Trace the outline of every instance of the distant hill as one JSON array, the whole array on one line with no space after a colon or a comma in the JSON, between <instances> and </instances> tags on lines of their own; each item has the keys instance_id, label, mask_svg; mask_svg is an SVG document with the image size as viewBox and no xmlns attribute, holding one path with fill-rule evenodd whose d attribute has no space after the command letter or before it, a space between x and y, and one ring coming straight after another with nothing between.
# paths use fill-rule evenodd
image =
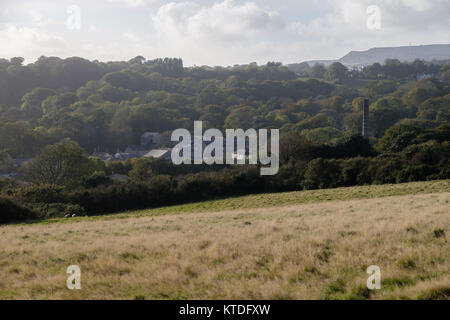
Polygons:
<instances>
[{"instance_id":1,"label":"distant hill","mask_svg":"<svg viewBox=\"0 0 450 320\"><path fill-rule=\"evenodd\" d=\"M388 59L397 59L403 62L411 62L417 59L428 61L435 61L450 60L450 44L443 44L441 45L433 45L411 46L394 47L374 48L364 51L352 51L343 57L337 60L319 60L307 61L300 64L291 64L287 66L293 71L298 72L298 69L305 70L305 63L311 66L315 65L317 63L321 63L327 66L335 62L340 62L345 65L350 67L355 66L363 66L370 65L377 62L382 64ZM301 64L302 68L298 68Z\"/></svg>"},{"instance_id":2,"label":"distant hill","mask_svg":"<svg viewBox=\"0 0 450 320\"><path fill-rule=\"evenodd\" d=\"M377 62L382 64L387 59L397 59L403 62L411 62L418 59L429 61L438 60L445 60L450 59L450 44L445 45L435 45L413 46L395 47L377 48L373 48L367 51L352 51L338 61L346 65L369 65Z\"/></svg>"}]
</instances>

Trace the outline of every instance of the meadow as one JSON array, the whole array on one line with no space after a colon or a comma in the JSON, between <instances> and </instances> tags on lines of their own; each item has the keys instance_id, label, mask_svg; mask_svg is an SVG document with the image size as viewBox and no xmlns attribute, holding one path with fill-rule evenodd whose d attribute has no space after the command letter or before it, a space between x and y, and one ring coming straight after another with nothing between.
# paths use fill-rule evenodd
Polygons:
<instances>
[{"instance_id":1,"label":"meadow","mask_svg":"<svg viewBox=\"0 0 450 320\"><path fill-rule=\"evenodd\" d=\"M0 299L450 299L450 246L448 239L450 228L450 180L379 186L370 186L273 194L255 195L97 217L84 217L0 226ZM67 290L66 285L68 265L79 265L81 269L81 290ZM375 264L381 268L381 290L368 291L366 268Z\"/></svg>"}]
</instances>

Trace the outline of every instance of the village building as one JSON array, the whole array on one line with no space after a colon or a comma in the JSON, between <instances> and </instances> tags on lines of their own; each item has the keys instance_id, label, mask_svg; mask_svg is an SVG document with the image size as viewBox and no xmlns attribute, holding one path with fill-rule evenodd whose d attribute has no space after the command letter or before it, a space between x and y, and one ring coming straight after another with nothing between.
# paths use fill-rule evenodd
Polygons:
<instances>
[{"instance_id":1,"label":"village building","mask_svg":"<svg viewBox=\"0 0 450 320\"><path fill-rule=\"evenodd\" d=\"M156 149L154 150L153 150L144 155L144 158L150 158L159 159L170 160L171 158L171 149Z\"/></svg>"}]
</instances>

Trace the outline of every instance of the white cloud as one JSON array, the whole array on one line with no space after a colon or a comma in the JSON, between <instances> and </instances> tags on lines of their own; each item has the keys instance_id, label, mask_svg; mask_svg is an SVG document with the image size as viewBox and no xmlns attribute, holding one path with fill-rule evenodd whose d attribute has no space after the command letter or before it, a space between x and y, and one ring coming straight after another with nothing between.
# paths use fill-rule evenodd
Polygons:
<instances>
[{"instance_id":1,"label":"white cloud","mask_svg":"<svg viewBox=\"0 0 450 320\"><path fill-rule=\"evenodd\" d=\"M284 21L279 13L265 10L253 2L248 2L243 4L239 4L232 0L226 0L209 6L200 6L193 2L171 3L161 6L153 19L154 24L156 31L166 37L178 38L182 37L197 40L220 41L231 41L247 39L254 36L273 31L281 31L284 27Z\"/></svg>"},{"instance_id":2,"label":"white cloud","mask_svg":"<svg viewBox=\"0 0 450 320\"><path fill-rule=\"evenodd\" d=\"M40 24L42 21L42 14L41 14L38 12L34 10L29 10L29 14L32 19L35 23Z\"/></svg>"},{"instance_id":3,"label":"white cloud","mask_svg":"<svg viewBox=\"0 0 450 320\"><path fill-rule=\"evenodd\" d=\"M200 5L195 2L173 2L163 5L152 18L153 26L158 37L157 52L165 56L182 56L188 64L209 64L213 65L243 63L262 55L267 55L269 38L273 35L284 31L285 23L280 14L274 11L265 9L253 2L238 3L232 0L225 0L211 5Z\"/></svg>"},{"instance_id":4,"label":"white cloud","mask_svg":"<svg viewBox=\"0 0 450 320\"><path fill-rule=\"evenodd\" d=\"M449 15L450 9L450 1L446 0L342 0L338 1L328 0L330 13L315 18L310 23L293 22L288 25L288 30L298 36L311 53L308 58L337 58L352 50L365 50L372 47L389 46L398 46L412 44L420 44L443 43L450 41L449 33L450 23ZM368 17L367 8L371 5L378 5L381 11L381 30L369 30L366 25ZM331 47L333 55L329 56Z\"/></svg>"},{"instance_id":5,"label":"white cloud","mask_svg":"<svg viewBox=\"0 0 450 320\"><path fill-rule=\"evenodd\" d=\"M252 0L104 0L100 1L84 0L61 0L57 3L49 0L20 0L4 2L0 1L0 20L7 24L0 27L0 56L20 55L30 59L45 55L73 56L78 55L93 59L107 60L112 59L128 59L140 54L148 58L172 56L183 58L186 65L198 64L225 65L255 61L262 63L269 61L297 62L307 59L325 59L338 58L353 50L365 50L372 47L405 45L412 44L450 43L450 0ZM75 2L81 7L83 28L79 30L68 30L65 26L67 17L66 6ZM381 10L381 30L369 30L366 26L368 16L366 10L369 5L378 5Z\"/></svg>"},{"instance_id":6,"label":"white cloud","mask_svg":"<svg viewBox=\"0 0 450 320\"><path fill-rule=\"evenodd\" d=\"M53 55L59 53L61 53L67 44L62 38L48 34L37 28L19 27L9 24L2 29L0 29L0 43L5 43L9 45L0 47L0 56L4 57L19 56L26 58L30 58L34 59L36 56L47 55Z\"/></svg>"},{"instance_id":7,"label":"white cloud","mask_svg":"<svg viewBox=\"0 0 450 320\"><path fill-rule=\"evenodd\" d=\"M123 4L130 7L143 7L149 5L154 4L158 2L158 0L108 0L108 2L115 3Z\"/></svg>"},{"instance_id":8,"label":"white cloud","mask_svg":"<svg viewBox=\"0 0 450 320\"><path fill-rule=\"evenodd\" d=\"M141 38L134 34L130 32L123 32L122 35L125 39L130 40L135 42L140 41L141 41Z\"/></svg>"}]
</instances>

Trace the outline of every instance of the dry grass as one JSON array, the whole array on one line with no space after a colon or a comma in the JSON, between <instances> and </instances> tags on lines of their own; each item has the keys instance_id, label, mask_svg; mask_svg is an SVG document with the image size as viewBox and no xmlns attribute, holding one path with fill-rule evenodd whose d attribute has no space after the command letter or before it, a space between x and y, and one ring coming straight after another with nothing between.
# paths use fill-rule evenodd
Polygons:
<instances>
[{"instance_id":1,"label":"dry grass","mask_svg":"<svg viewBox=\"0 0 450 320\"><path fill-rule=\"evenodd\" d=\"M411 195L360 200L330 201L318 203L264 208L151 216L119 216L102 220L76 219L66 223L0 226L0 299L7 299L236 299L418 299L450 299L450 246L448 240L450 232L450 192L442 193ZM65 288L66 268L73 264L80 265L82 272L82 290L72 291ZM366 267L374 264L380 266L382 274L382 290L369 292L365 286L367 278Z\"/></svg>"},{"instance_id":2,"label":"dry grass","mask_svg":"<svg viewBox=\"0 0 450 320\"><path fill-rule=\"evenodd\" d=\"M436 180L438 181L416 182L400 184L376 185L338 188L334 189L316 190L301 191L278 193L260 194L226 198L227 199L212 200L187 204L170 206L159 208L133 211L117 214L112 214L105 216L96 216L82 219L84 220L100 220L157 215L165 215L169 214L229 211L238 209L275 207L339 200L367 199L393 196L419 194L425 194L445 192L450 192L450 180ZM73 221L61 218L39 221L37 223L64 223Z\"/></svg>"}]
</instances>

